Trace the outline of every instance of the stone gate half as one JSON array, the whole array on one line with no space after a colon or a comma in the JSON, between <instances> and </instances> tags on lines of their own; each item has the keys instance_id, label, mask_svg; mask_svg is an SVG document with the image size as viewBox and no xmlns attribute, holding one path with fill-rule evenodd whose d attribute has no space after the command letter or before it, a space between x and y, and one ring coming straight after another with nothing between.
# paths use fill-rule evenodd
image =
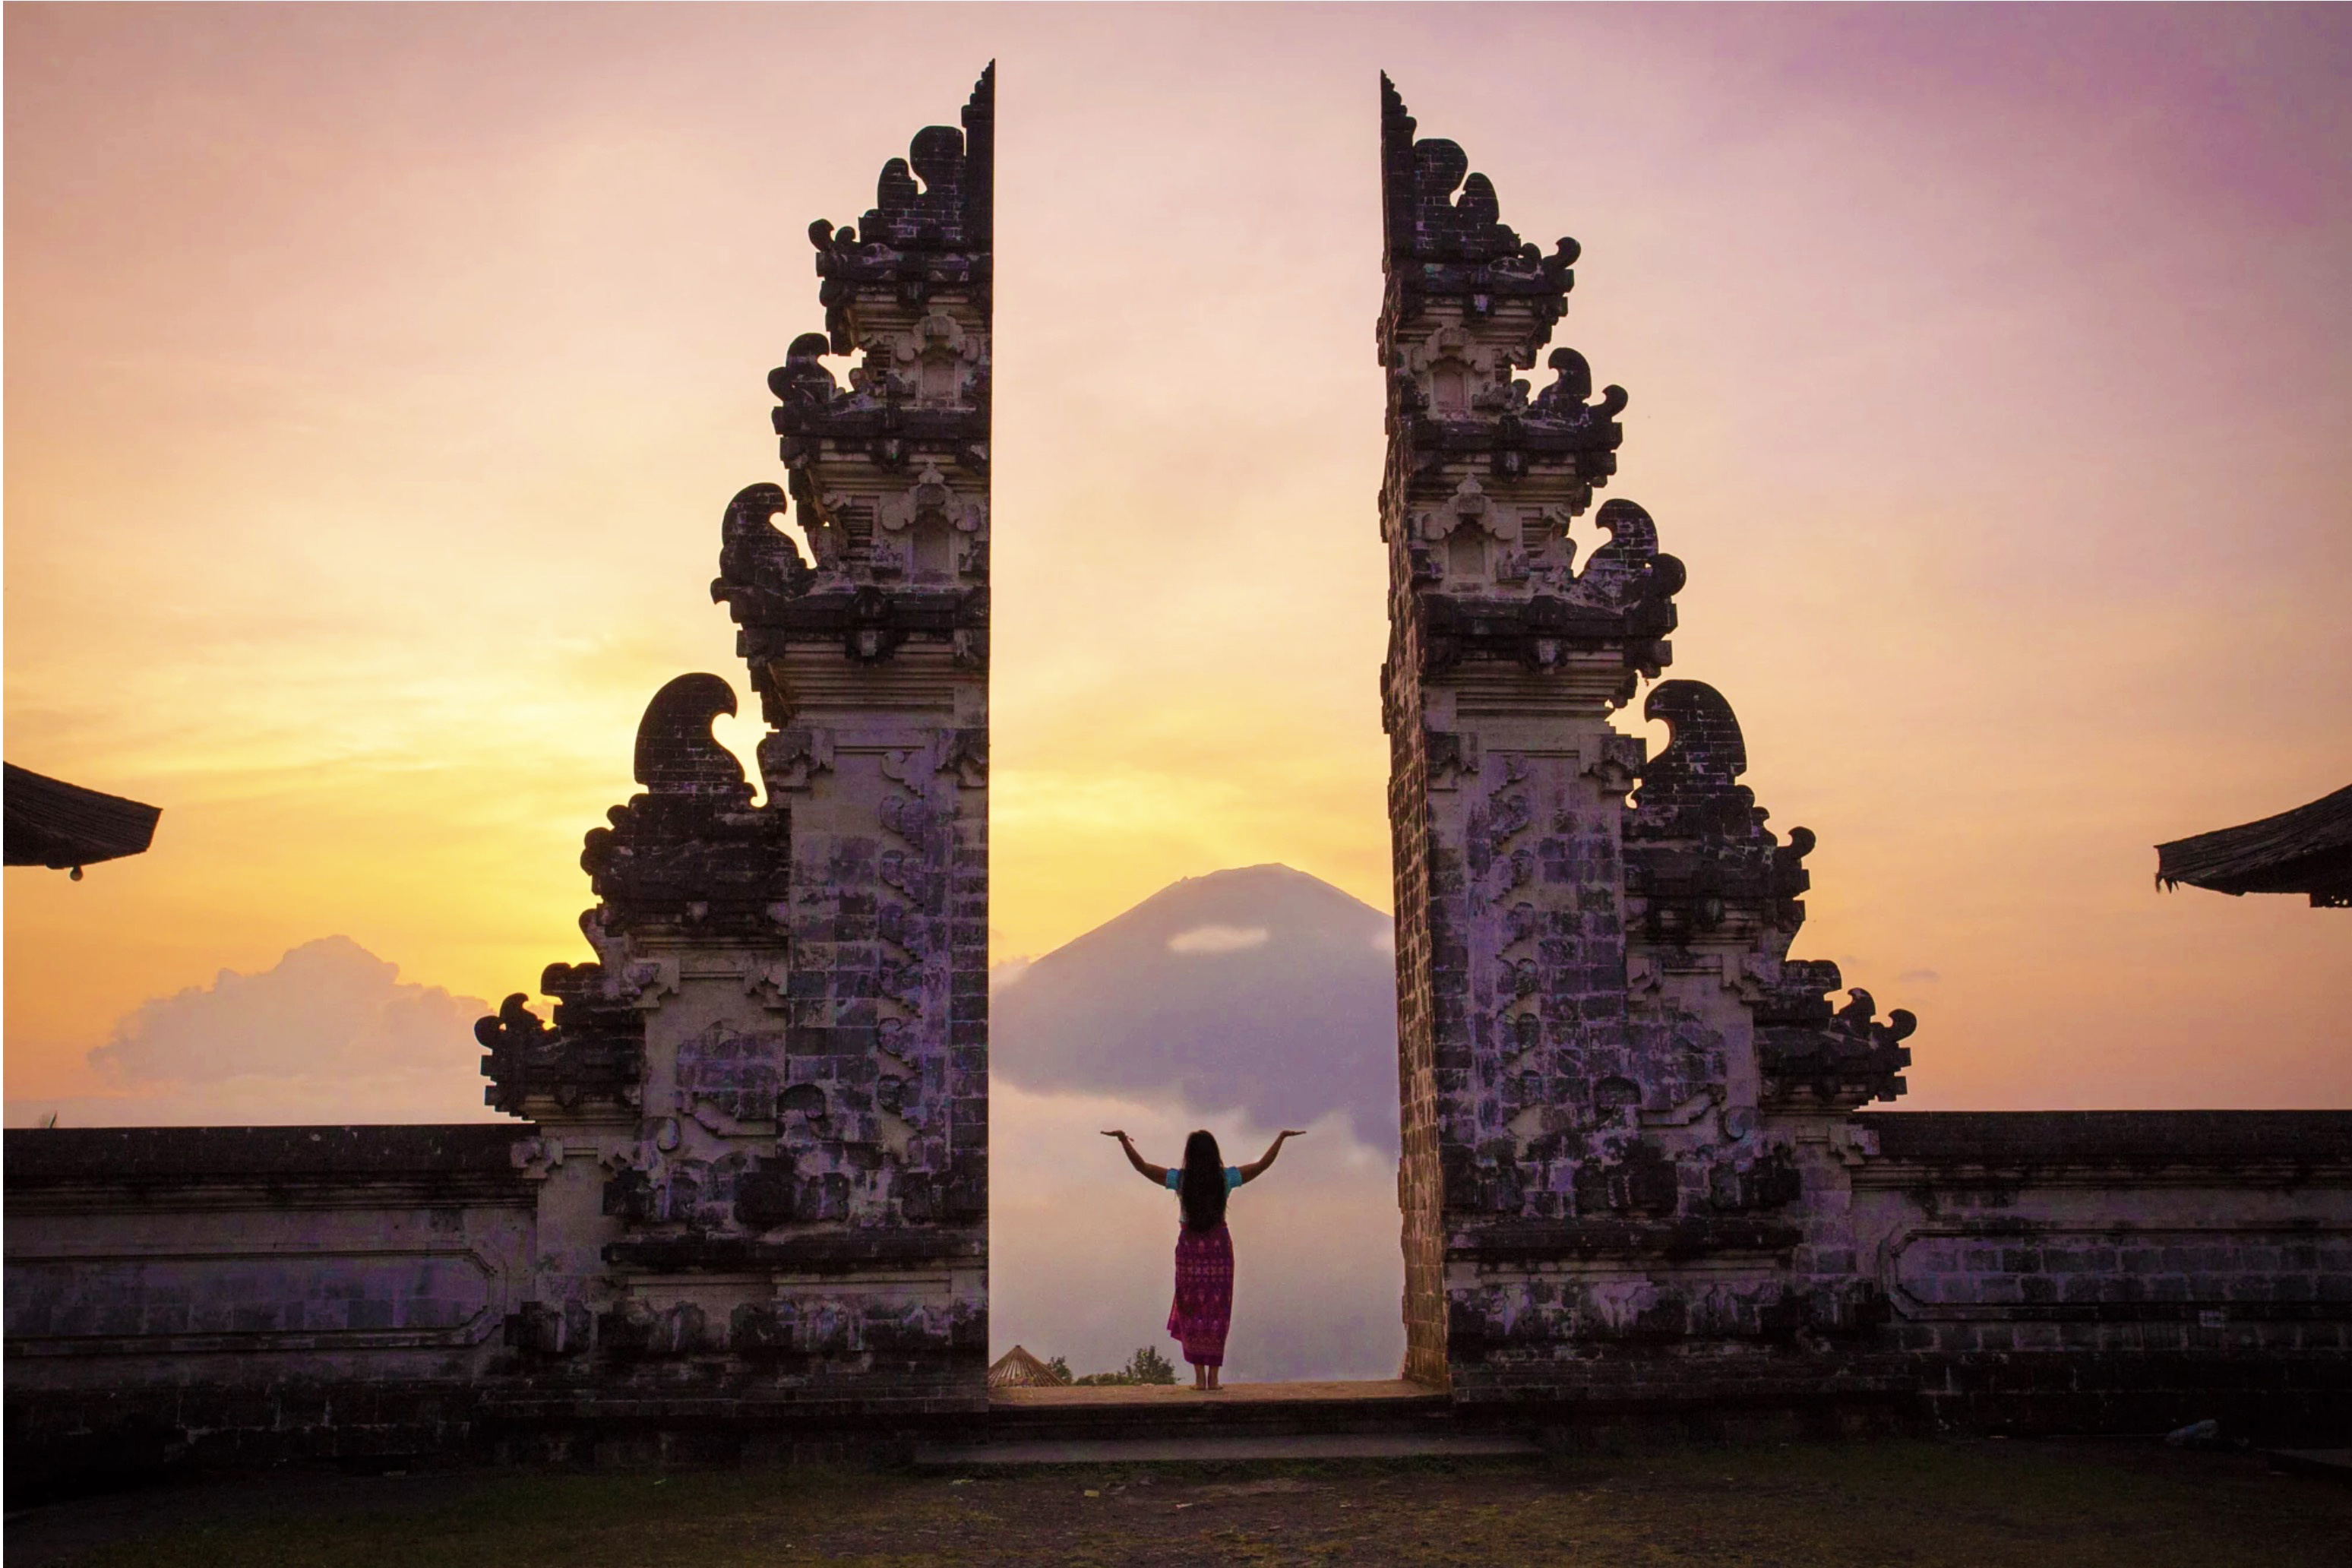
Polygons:
<instances>
[{"instance_id":1,"label":"stone gate half","mask_svg":"<svg viewBox=\"0 0 2352 1568\"><path fill-rule=\"evenodd\" d=\"M610 1394L617 1358L647 1368L619 1384L690 1382L802 1407L972 1409L985 1403L987 1223L987 701L993 67L952 126L929 126L881 171L876 205L855 227L812 225L825 330L799 336L769 382L788 485L752 484L727 506L713 599L728 605L768 731L757 752L766 798L753 806L740 764L710 736L715 715L735 711L732 689L715 675L681 676L654 697L636 738L637 795L589 836L583 859L600 901L581 921L598 960L546 971L551 1029L514 996L481 1027L492 1103L537 1124L527 1160L547 1183L540 1215L563 1243L545 1257L516 1343L526 1371L575 1400L574 1382ZM773 524L790 505L815 559ZM822 360L856 354L844 387Z\"/></svg>"},{"instance_id":2,"label":"stone gate half","mask_svg":"<svg viewBox=\"0 0 2352 1568\"><path fill-rule=\"evenodd\" d=\"M1565 310L1578 246L1522 243L1458 144L1417 132L1387 78L1381 84L1385 291L1378 327L1390 438L1380 502L1391 630L1381 689L1391 752L1408 1373L1469 1403L1706 1407L1889 1397L1998 1421L2030 1407L2078 1426L2160 1422L2194 1403L2239 1411L2296 1362L2306 1391L2345 1385L2352 1299L2352 1118L2228 1112L1884 1115L1859 1109L1901 1094L1915 1019L1843 985L1834 963L1792 958L1813 834L1774 835L1747 786L1740 726L1715 688L1662 675L1685 572L1641 506L1612 499L1594 517L1609 542L1576 562L1568 529L1615 472L1625 391L1602 388L1573 348L1546 349ZM1658 756L1607 721L1650 680L1643 712L1671 734ZM2266 1402L2274 1423L2324 1408L2309 1393ZM1542 358L1552 376L1539 390L1515 377ZM2266 1194L2257 1171L2294 1172Z\"/></svg>"}]
</instances>

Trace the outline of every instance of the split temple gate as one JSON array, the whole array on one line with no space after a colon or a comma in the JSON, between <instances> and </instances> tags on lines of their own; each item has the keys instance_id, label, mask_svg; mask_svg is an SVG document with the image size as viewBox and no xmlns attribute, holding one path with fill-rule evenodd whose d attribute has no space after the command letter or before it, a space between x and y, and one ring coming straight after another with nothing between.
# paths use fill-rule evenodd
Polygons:
<instances>
[{"instance_id":1,"label":"split temple gate","mask_svg":"<svg viewBox=\"0 0 2352 1568\"><path fill-rule=\"evenodd\" d=\"M812 226L824 330L798 338L769 381L787 483L748 487L725 508L714 598L728 605L764 722L761 804L709 726L737 698L719 676L685 675L656 693L635 738L636 794L586 837L591 963L546 970L547 1019L520 993L478 1026L497 1126L57 1130L6 1134L6 1414L12 1471L37 1483L167 1458L791 1452L988 1431L987 1346L987 682L993 68L952 126L920 131L856 226ZM1417 129L1383 79L1381 131L1389 457L1380 495L1392 635L1381 676L1395 850L1407 1375L1456 1419L1562 1430L1637 1417L1723 1431L1743 1420L2144 1432L2209 1415L2265 1434L2341 1436L2352 1400L2352 1112L1891 1113L1914 1026L1821 962L1792 958L1812 835L1772 833L1748 787L1738 721L1713 686L1664 678L1684 571L1640 506L1612 498L1593 514L1610 542L1579 563L1569 528L1615 475L1625 395L1553 339L1579 247L1522 243L1460 147ZM1637 696L1672 736L1657 757L1608 720ZM815 559L773 525L789 510ZM856 353L845 387L822 362Z\"/></svg>"}]
</instances>

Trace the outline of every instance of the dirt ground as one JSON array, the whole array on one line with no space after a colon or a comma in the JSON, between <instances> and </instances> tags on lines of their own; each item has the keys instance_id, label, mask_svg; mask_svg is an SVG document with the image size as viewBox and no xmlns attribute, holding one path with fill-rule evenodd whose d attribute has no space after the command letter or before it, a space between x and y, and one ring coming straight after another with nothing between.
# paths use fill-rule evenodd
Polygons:
<instances>
[{"instance_id":1,"label":"dirt ground","mask_svg":"<svg viewBox=\"0 0 2352 1568\"><path fill-rule=\"evenodd\" d=\"M4 1546L10 1565L490 1565L505 1568L726 1568L753 1564L1626 1564L1863 1565L2184 1568L2343 1568L2352 1562L2352 1487L2269 1470L2258 1455L2176 1452L2150 1444L1990 1442L1692 1447L1542 1460L1069 1468L1004 1474L813 1470L588 1474L476 1470L365 1478L305 1473L179 1486L8 1514Z\"/></svg>"}]
</instances>

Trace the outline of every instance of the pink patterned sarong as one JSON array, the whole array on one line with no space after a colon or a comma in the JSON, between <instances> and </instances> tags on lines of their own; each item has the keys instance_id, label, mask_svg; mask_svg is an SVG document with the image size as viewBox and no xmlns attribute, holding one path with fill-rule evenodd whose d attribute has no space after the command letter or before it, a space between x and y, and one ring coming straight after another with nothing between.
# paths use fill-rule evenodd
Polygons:
<instances>
[{"instance_id":1,"label":"pink patterned sarong","mask_svg":"<svg viewBox=\"0 0 2352 1568\"><path fill-rule=\"evenodd\" d=\"M1229 1230L1223 1225L1203 1232L1181 1226L1175 1254L1175 1292L1166 1331L1181 1342L1185 1361L1198 1366L1221 1366L1230 1321L1234 1270L1234 1256Z\"/></svg>"}]
</instances>

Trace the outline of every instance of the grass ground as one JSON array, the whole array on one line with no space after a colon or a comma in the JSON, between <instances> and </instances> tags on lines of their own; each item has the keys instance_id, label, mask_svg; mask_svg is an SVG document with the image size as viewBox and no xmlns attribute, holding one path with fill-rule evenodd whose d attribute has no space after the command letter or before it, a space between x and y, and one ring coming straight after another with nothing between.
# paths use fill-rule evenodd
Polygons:
<instances>
[{"instance_id":1,"label":"grass ground","mask_svg":"<svg viewBox=\"0 0 2352 1568\"><path fill-rule=\"evenodd\" d=\"M836 1470L577 1474L475 1471L367 1479L289 1475L59 1504L8 1517L5 1549L11 1568L41 1564L308 1568L387 1564L513 1568L705 1568L811 1564L1668 1564L2083 1568L2343 1568L2352 1562L2352 1489L2321 1479L2268 1473L2260 1458L2108 1443L1892 1443L1692 1447L1626 1455L1507 1462L1092 1468L963 1476Z\"/></svg>"}]
</instances>

